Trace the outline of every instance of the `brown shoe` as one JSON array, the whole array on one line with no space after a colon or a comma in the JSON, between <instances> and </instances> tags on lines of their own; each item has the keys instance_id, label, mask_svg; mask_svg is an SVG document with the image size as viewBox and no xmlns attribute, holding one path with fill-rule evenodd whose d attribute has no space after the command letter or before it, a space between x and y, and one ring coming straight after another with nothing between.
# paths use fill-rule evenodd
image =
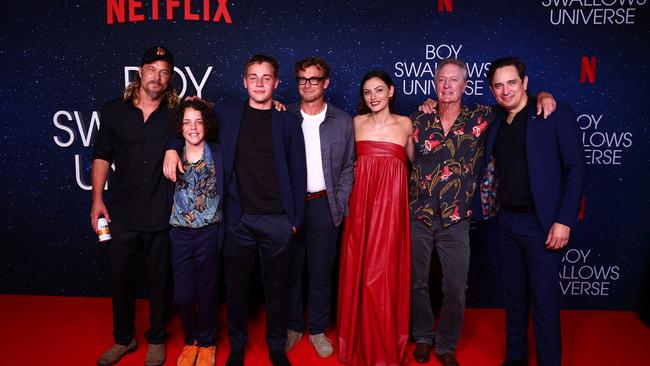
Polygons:
<instances>
[{"instance_id":1,"label":"brown shoe","mask_svg":"<svg viewBox=\"0 0 650 366\"><path fill-rule=\"evenodd\" d=\"M197 356L199 348L195 345L185 345L182 350L180 355L177 361L177 366L194 366Z\"/></svg>"},{"instance_id":2,"label":"brown shoe","mask_svg":"<svg viewBox=\"0 0 650 366\"><path fill-rule=\"evenodd\" d=\"M113 344L113 346L101 355L95 363L99 366L110 366L116 363L126 354L132 352L136 350L137 346L135 339L132 339L128 345Z\"/></svg>"},{"instance_id":3,"label":"brown shoe","mask_svg":"<svg viewBox=\"0 0 650 366\"><path fill-rule=\"evenodd\" d=\"M330 357L333 353L332 341L323 334L325 333L320 333L315 335L309 335L310 342L311 342L319 357L324 358Z\"/></svg>"},{"instance_id":4,"label":"brown shoe","mask_svg":"<svg viewBox=\"0 0 650 366\"><path fill-rule=\"evenodd\" d=\"M301 340L303 333L301 332L297 332L290 329L288 329L287 332L287 339L284 352L287 353L294 348L295 345Z\"/></svg>"},{"instance_id":5,"label":"brown shoe","mask_svg":"<svg viewBox=\"0 0 650 366\"><path fill-rule=\"evenodd\" d=\"M215 366L215 346L210 346L208 347L198 347L198 354L196 362L196 366Z\"/></svg>"},{"instance_id":6,"label":"brown shoe","mask_svg":"<svg viewBox=\"0 0 650 366\"><path fill-rule=\"evenodd\" d=\"M459 366L459 365L454 355L455 354L451 352L447 352L447 353L440 354L436 354L436 358L441 362L442 366Z\"/></svg>"},{"instance_id":7,"label":"brown shoe","mask_svg":"<svg viewBox=\"0 0 650 366\"><path fill-rule=\"evenodd\" d=\"M164 343L160 344L149 344L147 353L144 365L147 366L161 366L165 361L166 356L165 349L165 344Z\"/></svg>"},{"instance_id":8,"label":"brown shoe","mask_svg":"<svg viewBox=\"0 0 650 366\"><path fill-rule=\"evenodd\" d=\"M429 362L430 358L430 354L432 347L432 346L426 343L422 342L418 342L413 353L413 357L416 362L421 363L425 363Z\"/></svg>"}]
</instances>

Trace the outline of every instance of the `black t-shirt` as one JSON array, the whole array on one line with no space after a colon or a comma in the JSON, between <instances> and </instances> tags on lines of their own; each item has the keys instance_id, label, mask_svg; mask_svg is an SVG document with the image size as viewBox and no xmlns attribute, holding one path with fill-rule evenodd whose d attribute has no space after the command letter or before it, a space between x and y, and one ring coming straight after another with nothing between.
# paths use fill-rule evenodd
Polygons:
<instances>
[{"instance_id":1,"label":"black t-shirt","mask_svg":"<svg viewBox=\"0 0 650 366\"><path fill-rule=\"evenodd\" d=\"M535 100L529 97L527 105L515 115L511 124L508 124L505 118L501 122L497 134L494 151L498 176L498 182L499 186L498 191L500 204L506 208L519 208L526 207L530 208L534 207L534 202L531 191L528 172L526 148L526 134L528 114L529 108L534 108Z\"/></svg>"},{"instance_id":2,"label":"black t-shirt","mask_svg":"<svg viewBox=\"0 0 650 366\"><path fill-rule=\"evenodd\" d=\"M163 103L150 115L145 123L141 109L134 106L130 101L126 102L120 99L116 99L104 104L100 116L100 127L92 159L101 159L115 164L115 181L109 188L110 207L108 209L112 219L134 231L158 231L168 228L171 206L169 183L164 177L162 170L165 147L171 129L170 110Z\"/></svg>"},{"instance_id":3,"label":"black t-shirt","mask_svg":"<svg viewBox=\"0 0 650 366\"><path fill-rule=\"evenodd\" d=\"M238 186L241 200L242 212L250 214L282 214L284 211L281 203L275 168L273 152L272 125L272 111L255 109L247 105L243 117L240 130L235 161L235 167L238 179Z\"/></svg>"}]
</instances>

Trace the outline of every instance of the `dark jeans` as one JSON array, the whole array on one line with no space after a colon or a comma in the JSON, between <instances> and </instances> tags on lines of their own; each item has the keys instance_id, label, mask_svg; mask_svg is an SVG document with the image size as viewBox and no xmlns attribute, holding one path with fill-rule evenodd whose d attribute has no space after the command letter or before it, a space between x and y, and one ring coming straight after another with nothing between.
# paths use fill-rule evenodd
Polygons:
<instances>
[{"instance_id":1,"label":"dark jeans","mask_svg":"<svg viewBox=\"0 0 650 366\"><path fill-rule=\"evenodd\" d=\"M334 225L327 198L323 197L306 202L304 222L293 244L292 253L292 262L291 283L289 299L289 319L288 328L299 332L303 330L303 306L302 285L303 271L306 261L308 277L308 325L309 333L313 335L323 333L330 323L331 289L332 268L336 254L338 232L339 228Z\"/></svg>"},{"instance_id":2,"label":"dark jeans","mask_svg":"<svg viewBox=\"0 0 650 366\"><path fill-rule=\"evenodd\" d=\"M279 351L284 349L286 341L288 306L288 294L290 267L290 243L293 237L292 226L286 215L261 215L243 214L236 225L226 225L226 233L224 247L225 274L227 286L227 301L229 337L231 349L243 349L247 342L248 312L248 293L251 271L257 249L260 254L262 275L266 305L266 341L271 351Z\"/></svg>"},{"instance_id":3,"label":"dark jeans","mask_svg":"<svg viewBox=\"0 0 650 366\"><path fill-rule=\"evenodd\" d=\"M192 346L196 340L198 346L204 347L214 345L217 325L217 301L220 265L220 255L222 244L223 224L217 223L199 228L172 227L170 231L171 249L171 259L174 277L174 300L178 308L184 335L184 343Z\"/></svg>"},{"instance_id":4,"label":"dark jeans","mask_svg":"<svg viewBox=\"0 0 650 366\"><path fill-rule=\"evenodd\" d=\"M498 249L502 286L506 311L506 357L511 360L526 360L528 346L527 333L530 309L532 308L532 314L537 352L537 365L542 366L559 366L561 362L561 338L558 276L562 251L552 251L545 248L545 242L547 235L541 227L535 214L515 214L501 207L498 217L499 232Z\"/></svg>"},{"instance_id":5,"label":"dark jeans","mask_svg":"<svg viewBox=\"0 0 650 366\"><path fill-rule=\"evenodd\" d=\"M430 300L429 287L429 277L432 254L435 247L442 266L442 286L443 298L439 323L435 336L436 353L440 354L455 351L459 338L463 320L465 307L465 297L469 267L470 250L469 245L469 219L464 220L445 228L441 225L443 221L439 218L432 222L431 228L418 219L411 220L411 251L412 261L411 268L412 274L411 283L411 320L413 337L416 341L433 345L434 334L433 330L435 322Z\"/></svg>"},{"instance_id":6,"label":"dark jeans","mask_svg":"<svg viewBox=\"0 0 650 366\"><path fill-rule=\"evenodd\" d=\"M145 338L152 344L164 343L166 337L165 328L169 309L170 291L169 270L170 266L169 257L170 248L168 230L153 232L146 232L132 231L113 220L111 224L112 239L109 245L109 260L112 294L114 338L116 343L127 346L135 336L135 317L136 283L140 254L143 257L148 280L150 315L150 327L145 333Z\"/></svg>"}]
</instances>

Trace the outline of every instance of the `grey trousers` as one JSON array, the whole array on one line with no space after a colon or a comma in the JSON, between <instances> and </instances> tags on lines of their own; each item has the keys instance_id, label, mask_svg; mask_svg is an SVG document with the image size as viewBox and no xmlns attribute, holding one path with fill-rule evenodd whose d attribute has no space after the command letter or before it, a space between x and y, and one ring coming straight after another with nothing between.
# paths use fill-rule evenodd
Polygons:
<instances>
[{"instance_id":1,"label":"grey trousers","mask_svg":"<svg viewBox=\"0 0 650 366\"><path fill-rule=\"evenodd\" d=\"M432 254L434 247L440 259L443 274L442 285L443 298L439 324L435 334L436 353L441 354L455 351L463 322L470 254L469 241L469 219L463 220L446 228L442 227L442 220L438 218L432 222L431 228L420 220L411 220L411 250L412 260L411 269L412 273L411 282L411 318L413 338L418 342L426 343L430 345L434 345L434 334L433 330L435 322L429 295L429 277Z\"/></svg>"}]
</instances>

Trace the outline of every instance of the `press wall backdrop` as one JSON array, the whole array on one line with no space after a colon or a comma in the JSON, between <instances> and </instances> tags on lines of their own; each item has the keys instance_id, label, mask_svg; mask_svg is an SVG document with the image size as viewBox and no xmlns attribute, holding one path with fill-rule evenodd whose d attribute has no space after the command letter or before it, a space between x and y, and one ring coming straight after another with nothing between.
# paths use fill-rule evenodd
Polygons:
<instances>
[{"instance_id":1,"label":"press wall backdrop","mask_svg":"<svg viewBox=\"0 0 650 366\"><path fill-rule=\"evenodd\" d=\"M565 308L634 310L638 306L650 263L648 210L650 174L648 139L648 73L650 6L646 0L551 0L305 1L150 0L26 1L4 2L0 37L2 130L0 148L0 239L0 293L108 296L107 248L98 242L89 224L91 156L99 125L99 110L104 102L118 96L133 77L144 49L160 43L172 50L176 63L173 83L181 95L197 95L214 102L245 99L241 78L243 62L254 52L276 56L281 66L277 98L287 103L299 100L292 65L306 56L320 55L332 65L331 83L326 95L331 102L353 114L361 77L372 68L386 69L396 82L399 111L408 115L426 98L435 94L432 78L437 62L446 57L460 57L469 64L470 76L465 102L494 103L485 78L492 59L511 54L522 58L529 68L529 89L533 92L544 90L573 105L582 134L588 168L584 220L572 233L571 245L565 250L558 282ZM493 222L478 224L472 232L472 265L469 288L469 306L499 306Z\"/></svg>"}]
</instances>

